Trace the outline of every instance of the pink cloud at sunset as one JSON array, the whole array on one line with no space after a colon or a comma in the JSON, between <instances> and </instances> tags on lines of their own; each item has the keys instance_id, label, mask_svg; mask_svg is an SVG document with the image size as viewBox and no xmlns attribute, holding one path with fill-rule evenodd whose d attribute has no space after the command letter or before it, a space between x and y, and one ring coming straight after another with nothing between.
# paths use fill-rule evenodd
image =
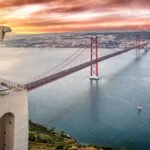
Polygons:
<instances>
[{"instance_id":1,"label":"pink cloud at sunset","mask_svg":"<svg viewBox=\"0 0 150 150\"><path fill-rule=\"evenodd\" d=\"M57 32L61 32L84 31L100 31L121 30L150 30L150 1L146 0L130 0L132 1L124 0L90 0L86 1L80 0L21 0L23 1L17 0L0 0L0 6L1 10L0 15L0 24L10 26L14 32L19 33L34 33Z\"/></svg>"}]
</instances>

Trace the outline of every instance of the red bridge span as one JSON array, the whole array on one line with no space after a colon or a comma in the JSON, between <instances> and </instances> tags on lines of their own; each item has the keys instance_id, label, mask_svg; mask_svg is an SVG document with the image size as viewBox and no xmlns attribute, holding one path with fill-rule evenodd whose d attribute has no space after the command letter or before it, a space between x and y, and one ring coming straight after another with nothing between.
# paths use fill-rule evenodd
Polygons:
<instances>
[{"instance_id":1,"label":"red bridge span","mask_svg":"<svg viewBox=\"0 0 150 150\"><path fill-rule=\"evenodd\" d=\"M91 61L88 61L84 63L77 65L68 69L66 69L62 71L49 75L48 75L45 77L43 77L39 79L37 79L28 83L24 84L24 88L28 90L26 91L30 91L34 89L49 83L53 81L57 80L68 75L78 71L87 67L90 66L94 65L101 61L103 61L116 56L127 52L135 49L137 50L138 49L146 47L148 44L149 43L145 43L143 44L138 45L128 48L126 48L126 49L115 52L109 54L98 58L98 57L94 59L91 59ZM96 48L97 50L97 45Z\"/></svg>"}]
</instances>

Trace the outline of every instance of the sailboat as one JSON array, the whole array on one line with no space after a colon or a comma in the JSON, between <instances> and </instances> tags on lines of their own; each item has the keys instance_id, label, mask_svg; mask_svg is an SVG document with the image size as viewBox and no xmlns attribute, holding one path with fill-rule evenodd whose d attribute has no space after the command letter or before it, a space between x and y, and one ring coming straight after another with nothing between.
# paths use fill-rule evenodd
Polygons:
<instances>
[{"instance_id":1,"label":"sailboat","mask_svg":"<svg viewBox=\"0 0 150 150\"><path fill-rule=\"evenodd\" d=\"M137 109L140 110L144 109L143 108L143 107L140 103L138 106L137 104Z\"/></svg>"}]
</instances>

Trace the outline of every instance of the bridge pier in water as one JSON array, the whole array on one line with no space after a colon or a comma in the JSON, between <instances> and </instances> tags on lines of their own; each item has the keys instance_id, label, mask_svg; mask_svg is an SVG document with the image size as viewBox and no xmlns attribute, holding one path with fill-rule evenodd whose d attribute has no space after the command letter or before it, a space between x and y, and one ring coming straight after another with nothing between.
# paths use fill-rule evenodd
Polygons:
<instances>
[{"instance_id":1,"label":"bridge pier in water","mask_svg":"<svg viewBox=\"0 0 150 150\"><path fill-rule=\"evenodd\" d=\"M140 56L141 54L141 48L140 43L141 45L140 39L140 35L138 34L137 33L135 41L136 49L136 56Z\"/></svg>"}]
</instances>

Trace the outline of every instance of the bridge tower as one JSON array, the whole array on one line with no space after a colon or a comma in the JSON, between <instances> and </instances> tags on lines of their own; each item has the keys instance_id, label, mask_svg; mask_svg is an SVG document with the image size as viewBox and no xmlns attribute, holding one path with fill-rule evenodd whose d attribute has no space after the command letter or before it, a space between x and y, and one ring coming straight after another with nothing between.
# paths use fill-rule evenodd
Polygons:
<instances>
[{"instance_id":1,"label":"bridge tower","mask_svg":"<svg viewBox=\"0 0 150 150\"><path fill-rule=\"evenodd\" d=\"M91 37L91 43L90 58L90 79L93 80L98 80L99 79L98 70L98 37L97 36L95 37Z\"/></svg>"},{"instance_id":2,"label":"bridge tower","mask_svg":"<svg viewBox=\"0 0 150 150\"><path fill-rule=\"evenodd\" d=\"M141 51L140 42L140 34L136 34L136 36L135 43L136 41L135 45L137 46L136 49L136 55L140 55L140 49Z\"/></svg>"}]
</instances>

